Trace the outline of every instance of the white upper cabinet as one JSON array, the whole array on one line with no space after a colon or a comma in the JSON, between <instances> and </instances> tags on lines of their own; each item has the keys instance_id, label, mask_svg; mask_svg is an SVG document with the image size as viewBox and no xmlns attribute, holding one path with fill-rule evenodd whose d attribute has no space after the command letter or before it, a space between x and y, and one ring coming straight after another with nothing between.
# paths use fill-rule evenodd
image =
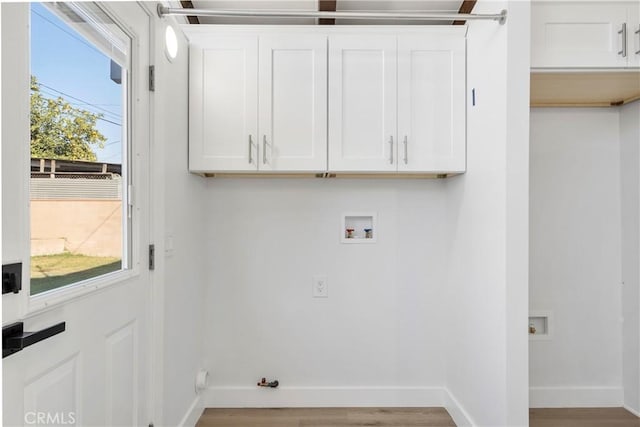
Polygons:
<instances>
[{"instance_id":1,"label":"white upper cabinet","mask_svg":"<svg viewBox=\"0 0 640 427\"><path fill-rule=\"evenodd\" d=\"M203 35L192 37L190 62L190 170L196 172L314 171L326 171L327 49L327 37L322 35L272 36L241 35Z\"/></svg>"},{"instance_id":2,"label":"white upper cabinet","mask_svg":"<svg viewBox=\"0 0 640 427\"><path fill-rule=\"evenodd\" d=\"M429 171L434 172L460 172L465 170L466 129L465 122L465 38L425 36L398 36L398 171L409 172Z\"/></svg>"},{"instance_id":3,"label":"white upper cabinet","mask_svg":"<svg viewBox=\"0 0 640 427\"><path fill-rule=\"evenodd\" d=\"M295 37L278 35L260 37L259 74L259 138L260 148L259 169L274 171L326 171L327 160L327 37L320 35L300 35Z\"/></svg>"},{"instance_id":4,"label":"white upper cabinet","mask_svg":"<svg viewBox=\"0 0 640 427\"><path fill-rule=\"evenodd\" d=\"M395 35L336 35L329 37L329 170L334 172L345 171L373 172L378 171L397 171L397 139L396 102L397 68L396 39Z\"/></svg>"},{"instance_id":5,"label":"white upper cabinet","mask_svg":"<svg viewBox=\"0 0 640 427\"><path fill-rule=\"evenodd\" d=\"M465 44L464 34L433 34L372 36L364 35L342 35L329 37L329 171L334 172L464 172L466 163Z\"/></svg>"},{"instance_id":6,"label":"white upper cabinet","mask_svg":"<svg viewBox=\"0 0 640 427\"><path fill-rule=\"evenodd\" d=\"M190 101L189 169L197 173L407 173L440 174L464 172L466 161L466 71L466 28L441 26L424 28L392 27L296 27L292 28L200 25L188 30L190 42Z\"/></svg>"},{"instance_id":7,"label":"white upper cabinet","mask_svg":"<svg viewBox=\"0 0 640 427\"><path fill-rule=\"evenodd\" d=\"M192 42L190 52L190 150L189 154L190 170L199 172L218 171L251 171L257 169L258 147L257 143L258 127L258 36L209 36Z\"/></svg>"},{"instance_id":8,"label":"white upper cabinet","mask_svg":"<svg viewBox=\"0 0 640 427\"><path fill-rule=\"evenodd\" d=\"M636 2L555 2L538 1L532 3L532 59L531 64L532 68L621 68L638 66L638 56L635 47L638 43L638 6Z\"/></svg>"}]
</instances>

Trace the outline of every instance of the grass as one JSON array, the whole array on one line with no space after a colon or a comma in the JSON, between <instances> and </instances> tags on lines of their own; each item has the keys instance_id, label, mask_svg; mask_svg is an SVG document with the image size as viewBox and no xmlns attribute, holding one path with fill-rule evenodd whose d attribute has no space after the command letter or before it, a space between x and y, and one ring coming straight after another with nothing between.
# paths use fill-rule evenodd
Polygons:
<instances>
[{"instance_id":1,"label":"grass","mask_svg":"<svg viewBox=\"0 0 640 427\"><path fill-rule=\"evenodd\" d=\"M119 270L121 269L121 259L116 257L96 257L66 252L61 254L38 256L31 257L31 296L77 282Z\"/></svg>"}]
</instances>

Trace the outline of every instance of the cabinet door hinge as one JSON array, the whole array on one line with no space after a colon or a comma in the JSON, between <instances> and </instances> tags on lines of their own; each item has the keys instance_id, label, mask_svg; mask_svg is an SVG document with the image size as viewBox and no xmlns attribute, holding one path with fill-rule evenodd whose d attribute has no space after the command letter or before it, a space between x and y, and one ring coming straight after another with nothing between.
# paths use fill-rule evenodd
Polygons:
<instances>
[{"instance_id":1,"label":"cabinet door hinge","mask_svg":"<svg viewBox=\"0 0 640 427\"><path fill-rule=\"evenodd\" d=\"M154 244L150 244L149 247L149 270L154 270L155 268L155 246Z\"/></svg>"},{"instance_id":2,"label":"cabinet door hinge","mask_svg":"<svg viewBox=\"0 0 640 427\"><path fill-rule=\"evenodd\" d=\"M155 90L155 67L156 66L152 65L150 66L149 67L149 91L154 92Z\"/></svg>"}]
</instances>

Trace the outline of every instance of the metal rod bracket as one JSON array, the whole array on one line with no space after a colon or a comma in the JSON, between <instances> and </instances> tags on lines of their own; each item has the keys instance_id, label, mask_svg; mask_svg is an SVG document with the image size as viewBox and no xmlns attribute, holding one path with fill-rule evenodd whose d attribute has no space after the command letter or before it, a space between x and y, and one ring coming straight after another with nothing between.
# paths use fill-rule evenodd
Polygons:
<instances>
[{"instance_id":1,"label":"metal rod bracket","mask_svg":"<svg viewBox=\"0 0 640 427\"><path fill-rule=\"evenodd\" d=\"M504 25L506 23L507 17L507 10L505 9L503 9L500 14L500 19L499 17L498 21L500 25Z\"/></svg>"},{"instance_id":2,"label":"metal rod bracket","mask_svg":"<svg viewBox=\"0 0 640 427\"><path fill-rule=\"evenodd\" d=\"M156 10L159 17L160 18L164 18L168 13L168 8L164 6L160 3L158 3L157 6Z\"/></svg>"}]
</instances>

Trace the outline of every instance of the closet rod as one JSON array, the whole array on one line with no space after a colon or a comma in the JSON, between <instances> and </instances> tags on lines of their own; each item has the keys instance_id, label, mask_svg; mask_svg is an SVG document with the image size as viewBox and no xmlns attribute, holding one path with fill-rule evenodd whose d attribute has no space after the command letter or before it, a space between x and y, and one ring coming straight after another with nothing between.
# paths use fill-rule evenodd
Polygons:
<instances>
[{"instance_id":1,"label":"closet rod","mask_svg":"<svg viewBox=\"0 0 640 427\"><path fill-rule=\"evenodd\" d=\"M501 24L505 23L507 15L507 11L503 10L498 14L469 14L447 13L405 12L325 12L317 11L249 10L222 10L202 9L180 8L170 8L159 4L157 8L157 12L160 17L172 15L189 16L214 17L259 17L312 18L328 18L333 19L337 18L360 19L388 19L434 21L471 20L492 20L497 21Z\"/></svg>"}]
</instances>

